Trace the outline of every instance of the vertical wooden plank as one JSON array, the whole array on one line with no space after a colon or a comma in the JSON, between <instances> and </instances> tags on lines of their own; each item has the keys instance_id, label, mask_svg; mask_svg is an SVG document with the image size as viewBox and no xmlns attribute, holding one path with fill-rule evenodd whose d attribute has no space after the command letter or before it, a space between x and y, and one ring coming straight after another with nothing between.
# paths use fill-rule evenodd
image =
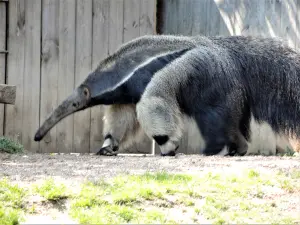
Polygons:
<instances>
[{"instance_id":1,"label":"vertical wooden plank","mask_svg":"<svg viewBox=\"0 0 300 225\"><path fill-rule=\"evenodd\" d=\"M109 25L109 54L111 54L117 50L123 42L123 38L124 16L124 0L116 0L114 1L110 1L110 6Z\"/></svg>"},{"instance_id":2,"label":"vertical wooden plank","mask_svg":"<svg viewBox=\"0 0 300 225\"><path fill-rule=\"evenodd\" d=\"M297 33L296 31L297 37L295 41L295 46L298 51L300 50L300 40L299 42L300 38L300 0L297 0L297 7L296 5L297 11L296 13L297 17L296 16L297 24Z\"/></svg>"},{"instance_id":3,"label":"vertical wooden plank","mask_svg":"<svg viewBox=\"0 0 300 225\"><path fill-rule=\"evenodd\" d=\"M139 36L139 27L140 7L140 0L127 0L125 1L124 2L124 17L123 38L123 42L126 42L131 40Z\"/></svg>"},{"instance_id":4,"label":"vertical wooden plank","mask_svg":"<svg viewBox=\"0 0 300 225\"><path fill-rule=\"evenodd\" d=\"M75 88L86 78L88 74L91 70L92 42L92 1L81 0L77 0L76 25L76 53L75 76ZM90 142L86 140L90 140L90 118L91 114L90 109L86 109L86 110L78 112L74 115L74 152L79 152L83 153L85 152L89 152L89 148Z\"/></svg>"},{"instance_id":5,"label":"vertical wooden plank","mask_svg":"<svg viewBox=\"0 0 300 225\"><path fill-rule=\"evenodd\" d=\"M236 31L238 35L255 35L266 36L266 29L265 31L262 25L264 23L265 17L264 19L265 6L265 2L260 0L246 0L239 2L238 0L236 4L240 4L239 9L238 15L236 17L236 23L237 27Z\"/></svg>"},{"instance_id":6,"label":"vertical wooden plank","mask_svg":"<svg viewBox=\"0 0 300 225\"><path fill-rule=\"evenodd\" d=\"M264 27L266 34L267 32L266 36L273 37L279 37L281 32L280 33L281 21L281 2L279 1L269 0L265 0L265 27Z\"/></svg>"},{"instance_id":7,"label":"vertical wooden plank","mask_svg":"<svg viewBox=\"0 0 300 225\"><path fill-rule=\"evenodd\" d=\"M25 0L10 0L9 5L9 28L8 47L9 55L8 53L7 74L7 83L13 85L17 85L16 100L15 105L7 105L5 109L6 113L5 124L5 136L7 136L14 139L15 141L22 142L22 132L23 110L23 98L24 84L23 86L24 78L24 65L25 57L24 59L25 49Z\"/></svg>"},{"instance_id":8,"label":"vertical wooden plank","mask_svg":"<svg viewBox=\"0 0 300 225\"><path fill-rule=\"evenodd\" d=\"M156 34L156 7L157 1L151 0L141 0L140 5L139 31L140 35L141 36L151 34ZM148 153L152 153L152 146L154 142L154 141L145 135L145 141L136 145L136 148L138 152Z\"/></svg>"},{"instance_id":9,"label":"vertical wooden plank","mask_svg":"<svg viewBox=\"0 0 300 225\"><path fill-rule=\"evenodd\" d=\"M177 3L177 11L176 16L179 18L177 22L177 33L181 35L191 35L192 33L193 18L194 14L192 13L193 11L193 1L178 0Z\"/></svg>"},{"instance_id":10,"label":"vertical wooden plank","mask_svg":"<svg viewBox=\"0 0 300 225\"><path fill-rule=\"evenodd\" d=\"M220 25L220 15L218 9L214 0L212 0L208 2L207 7L207 22L206 31L206 35L210 36L219 35Z\"/></svg>"},{"instance_id":11,"label":"vertical wooden plank","mask_svg":"<svg viewBox=\"0 0 300 225\"><path fill-rule=\"evenodd\" d=\"M23 104L22 142L26 149L32 152L37 152L39 149L39 142L34 142L33 137L36 130L39 126L40 94L40 52L41 19L41 0L33 0L31 1L25 1L25 29L26 27L25 36L25 50L24 81Z\"/></svg>"},{"instance_id":12,"label":"vertical wooden plank","mask_svg":"<svg viewBox=\"0 0 300 225\"><path fill-rule=\"evenodd\" d=\"M297 30L296 25L296 20L297 16L296 11L296 7L297 5L296 0L284 0L286 1L281 1L281 27L280 27L282 32L281 35L281 37L285 39L290 46L294 48L296 46L295 43L297 39L296 30Z\"/></svg>"},{"instance_id":13,"label":"vertical wooden plank","mask_svg":"<svg viewBox=\"0 0 300 225\"><path fill-rule=\"evenodd\" d=\"M163 10L164 10L162 17L164 22L163 21L162 33L165 34L177 34L177 24L179 19L180 18L175 16L177 13L177 0L176 1L172 0L163 0L164 2L164 6L165 6Z\"/></svg>"},{"instance_id":14,"label":"vertical wooden plank","mask_svg":"<svg viewBox=\"0 0 300 225\"><path fill-rule=\"evenodd\" d=\"M93 28L92 43L93 47L92 50L92 66L94 70L99 62L103 59L108 56L109 36L109 26L110 4L110 0L93 0ZM103 114L103 106L96 106L91 109L90 144L90 152L95 152L100 149L103 143L103 137L102 133L103 121L102 122Z\"/></svg>"},{"instance_id":15,"label":"vertical wooden plank","mask_svg":"<svg viewBox=\"0 0 300 225\"><path fill-rule=\"evenodd\" d=\"M157 1L155 0L140 0L140 10L139 29L140 35L156 34L156 7Z\"/></svg>"},{"instance_id":16,"label":"vertical wooden plank","mask_svg":"<svg viewBox=\"0 0 300 225\"><path fill-rule=\"evenodd\" d=\"M124 3L124 12L123 19L124 17L123 26L123 41L124 43L130 41L135 38L137 38L140 34L139 26L140 12L140 1L138 0L125 0ZM131 148L121 150L120 152L124 153L125 152L137 152L142 149L142 151L146 148L148 148L148 152L150 150L149 143L149 142L146 143L139 143L135 145L131 146Z\"/></svg>"},{"instance_id":17,"label":"vertical wooden plank","mask_svg":"<svg viewBox=\"0 0 300 225\"><path fill-rule=\"evenodd\" d=\"M41 110L40 123L43 123L48 116L57 106L59 104L57 100L59 69L58 71L59 47L59 39L58 35L59 23L59 1L55 0L44 0L42 6L42 40L41 73ZM46 152L58 152L56 140L56 130L57 126L54 126L47 134L41 142L40 145L40 151L45 153Z\"/></svg>"},{"instance_id":18,"label":"vertical wooden plank","mask_svg":"<svg viewBox=\"0 0 300 225\"><path fill-rule=\"evenodd\" d=\"M206 33L206 27L208 23L207 19L207 5L209 1L210 0L204 0L200 1L196 0L193 0L192 2L193 6L193 10L192 11L193 15L192 28L192 35L205 35Z\"/></svg>"},{"instance_id":19,"label":"vertical wooden plank","mask_svg":"<svg viewBox=\"0 0 300 225\"><path fill-rule=\"evenodd\" d=\"M220 16L220 26L219 35L226 36L235 34L235 22L234 13L237 8L235 7L236 5L236 0L214 0L219 12Z\"/></svg>"},{"instance_id":20,"label":"vertical wooden plank","mask_svg":"<svg viewBox=\"0 0 300 225\"><path fill-rule=\"evenodd\" d=\"M110 20L109 27L109 54L113 54L120 46L124 41L124 38L128 39L132 36L126 31L124 35L124 22L125 14L129 13L125 12L124 5L125 5L127 1L119 0L115 0L117 1L110 1L110 9L109 22ZM130 29L134 30L134 27Z\"/></svg>"},{"instance_id":21,"label":"vertical wooden plank","mask_svg":"<svg viewBox=\"0 0 300 225\"><path fill-rule=\"evenodd\" d=\"M74 89L74 79L75 57L75 15L76 1L59 1L60 5L59 12L59 63L58 92L58 102L60 103L70 95ZM73 151L73 119L74 115L70 115L61 121L57 125L57 146L60 152L65 152L65 153Z\"/></svg>"},{"instance_id":22,"label":"vertical wooden plank","mask_svg":"<svg viewBox=\"0 0 300 225\"><path fill-rule=\"evenodd\" d=\"M6 50L6 6L5 2L0 3L0 50ZM0 54L0 83L3 84L5 83L5 71L6 55L4 54ZM4 104L0 104L0 136L3 136L4 132Z\"/></svg>"}]
</instances>

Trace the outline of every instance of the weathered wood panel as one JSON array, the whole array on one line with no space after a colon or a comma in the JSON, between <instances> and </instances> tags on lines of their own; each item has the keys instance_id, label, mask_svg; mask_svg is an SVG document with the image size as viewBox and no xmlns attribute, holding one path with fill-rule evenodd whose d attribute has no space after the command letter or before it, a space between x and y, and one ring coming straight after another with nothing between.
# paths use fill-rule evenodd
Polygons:
<instances>
[{"instance_id":1,"label":"weathered wood panel","mask_svg":"<svg viewBox=\"0 0 300 225\"><path fill-rule=\"evenodd\" d=\"M44 0L10 0L9 5L9 24L7 82L11 85L17 86L16 104L7 106L5 124L5 135L13 138L22 143L28 150L36 152L92 152L101 147L103 141L102 128L103 107L95 107L69 116L55 125L40 143L34 142L33 137L35 132L39 126L60 103L71 94L75 87L98 65L99 61L111 54L124 42L145 34L155 34L156 23L155 25L156 1L150 0L131 0L127 1L121 0L112 1L106 0L96 0L90 1L78 0L74 1ZM7 24L2 18L0 24ZM0 74L3 83L4 75ZM1 12L1 18L5 16Z\"/></svg>"},{"instance_id":2,"label":"weathered wood panel","mask_svg":"<svg viewBox=\"0 0 300 225\"><path fill-rule=\"evenodd\" d=\"M124 17L123 38L123 42L126 42L131 40L139 36L139 26L140 6L140 0L125 0L124 3Z\"/></svg>"},{"instance_id":3,"label":"weathered wood panel","mask_svg":"<svg viewBox=\"0 0 300 225\"><path fill-rule=\"evenodd\" d=\"M156 1L152 0L141 0L140 3L139 25L139 36L151 34L156 34ZM142 143L139 143L134 146L136 151L136 152L147 153L152 153L153 149L155 152L155 146L152 145L156 143L155 142L145 135L144 137L145 137Z\"/></svg>"},{"instance_id":4,"label":"weathered wood panel","mask_svg":"<svg viewBox=\"0 0 300 225\"><path fill-rule=\"evenodd\" d=\"M2 50L6 50L6 7L6 3L4 2L0 2L0 51ZM5 82L5 69L6 59L6 55L2 53L0 53L0 84L4 84ZM0 135L1 137L4 133L4 106L2 103L0 106Z\"/></svg>"},{"instance_id":5,"label":"weathered wood panel","mask_svg":"<svg viewBox=\"0 0 300 225\"><path fill-rule=\"evenodd\" d=\"M17 141L22 143L23 129L23 118L24 112L23 108L24 82L24 66L25 60L24 56L25 52L25 0L10 0L9 5L9 29L8 50L9 52L7 60L7 74L8 72L7 80L7 84L16 85L18 90L16 94L16 100L15 105L7 105L5 109L6 110L5 125L5 135Z\"/></svg>"},{"instance_id":6,"label":"weathered wood panel","mask_svg":"<svg viewBox=\"0 0 300 225\"><path fill-rule=\"evenodd\" d=\"M93 0L93 27L92 42L93 46L92 57L92 69L96 68L100 61L105 58L108 54L109 38L109 24L110 4L110 0ZM100 149L103 143L102 129L103 119L102 121L103 115L103 106L96 106L91 109L91 115L90 138L90 152L95 152Z\"/></svg>"},{"instance_id":7,"label":"weathered wood panel","mask_svg":"<svg viewBox=\"0 0 300 225\"><path fill-rule=\"evenodd\" d=\"M81 0L77 0L76 25L76 53L75 76L75 87L82 83L91 70L92 56L92 1ZM90 148L90 118L91 114L90 109L87 109L74 114L74 143L73 152L88 152Z\"/></svg>"},{"instance_id":8,"label":"weathered wood panel","mask_svg":"<svg viewBox=\"0 0 300 225\"><path fill-rule=\"evenodd\" d=\"M31 1L26 1L25 8L25 51L24 58L25 56L24 69L24 82L23 101L23 105L22 142L26 148L31 150L33 152L37 152L39 149L39 143L31 141L34 135L39 124L40 96L40 51L41 17L41 0L33 0Z\"/></svg>"},{"instance_id":9,"label":"weathered wood panel","mask_svg":"<svg viewBox=\"0 0 300 225\"><path fill-rule=\"evenodd\" d=\"M41 91L40 120L40 124L42 124L52 111L57 107L58 103L57 99L59 70L58 71L59 55L59 15L59 1L55 0L44 0L42 6L42 44L41 67ZM40 152L58 152L56 140L56 126L52 128L41 142L40 147Z\"/></svg>"},{"instance_id":10,"label":"weathered wood panel","mask_svg":"<svg viewBox=\"0 0 300 225\"><path fill-rule=\"evenodd\" d=\"M59 60L58 93L58 102L61 102L74 91L74 87L75 58L75 51L76 27L75 23L76 7L76 1L59 1L60 6L59 9ZM73 152L73 141L74 115L70 115L64 119L57 124L57 146L60 152Z\"/></svg>"},{"instance_id":11,"label":"weathered wood panel","mask_svg":"<svg viewBox=\"0 0 300 225\"><path fill-rule=\"evenodd\" d=\"M155 34L156 32L156 1L154 0L140 0L140 16L139 23L140 35Z\"/></svg>"}]
</instances>

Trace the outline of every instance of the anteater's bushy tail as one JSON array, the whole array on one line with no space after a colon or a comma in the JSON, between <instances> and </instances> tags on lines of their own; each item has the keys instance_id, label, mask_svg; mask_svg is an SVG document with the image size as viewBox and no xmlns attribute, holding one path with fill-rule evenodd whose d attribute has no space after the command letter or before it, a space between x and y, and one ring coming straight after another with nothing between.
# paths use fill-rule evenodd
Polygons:
<instances>
[{"instance_id":1,"label":"anteater's bushy tail","mask_svg":"<svg viewBox=\"0 0 300 225\"><path fill-rule=\"evenodd\" d=\"M240 69L243 84L246 89L247 96L251 110L255 119L259 121L267 121L276 132L283 132L289 135L300 137L300 53L290 47L282 41L274 38L260 38L236 36L237 37L215 38L211 39L221 47L225 47Z\"/></svg>"}]
</instances>

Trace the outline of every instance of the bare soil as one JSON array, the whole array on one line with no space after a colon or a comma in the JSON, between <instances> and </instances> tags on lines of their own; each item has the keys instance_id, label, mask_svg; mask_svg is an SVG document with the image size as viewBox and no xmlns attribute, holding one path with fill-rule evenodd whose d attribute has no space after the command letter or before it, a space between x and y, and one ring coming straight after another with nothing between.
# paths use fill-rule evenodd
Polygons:
<instances>
[{"instance_id":1,"label":"bare soil","mask_svg":"<svg viewBox=\"0 0 300 225\"><path fill-rule=\"evenodd\" d=\"M211 171L238 171L247 168L251 168L257 171L269 172L272 174L277 171L287 172L296 169L300 169L300 157L258 156L235 157L213 156L207 157L199 155L186 155L180 154L174 157L148 156L115 156L111 157L105 156L98 156L90 154L17 154L12 155L10 154L0 153L0 178L7 177L11 180L24 185L44 179L50 176L76 186L86 180L95 180L109 178L117 175L126 174L140 174L146 172L154 172L163 171L173 173L187 173L194 174ZM39 215L29 216L25 224L41 224L41 222L49 224L66 223L70 224L75 223L63 210L55 209L57 218L54 219L49 216L51 206L45 205L41 205ZM299 210L300 198L297 200L295 193L288 196L285 194L284 199L288 201L290 210L295 211ZM203 217L202 222L206 221ZM270 196L273 198L277 196ZM40 200L35 201L40 202Z\"/></svg>"},{"instance_id":2,"label":"bare soil","mask_svg":"<svg viewBox=\"0 0 300 225\"><path fill-rule=\"evenodd\" d=\"M231 170L238 170L244 168L252 168L258 170L263 170L273 172L276 170L288 171L294 169L300 169L300 157L258 156L231 157L217 156L213 156L207 157L199 155L185 155L181 154L174 157L148 156L98 156L90 154L25 154L15 155L0 153L0 177L8 177L12 180L24 182L31 182L51 176L72 182L78 181L81 182L87 179L103 179L122 174L140 174L146 172L153 172L164 171L174 173L198 173L202 171Z\"/></svg>"}]
</instances>

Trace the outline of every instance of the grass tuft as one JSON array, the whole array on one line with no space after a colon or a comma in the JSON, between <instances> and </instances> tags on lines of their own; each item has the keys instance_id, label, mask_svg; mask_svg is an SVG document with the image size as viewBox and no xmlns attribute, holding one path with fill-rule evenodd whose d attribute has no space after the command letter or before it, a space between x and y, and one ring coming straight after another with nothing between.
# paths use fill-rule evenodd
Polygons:
<instances>
[{"instance_id":1,"label":"grass tuft","mask_svg":"<svg viewBox=\"0 0 300 225\"><path fill-rule=\"evenodd\" d=\"M0 137L0 151L12 154L21 153L24 151L24 147L20 143L16 142L13 140L9 138L5 137Z\"/></svg>"},{"instance_id":2,"label":"grass tuft","mask_svg":"<svg viewBox=\"0 0 300 225\"><path fill-rule=\"evenodd\" d=\"M7 179L3 178L5 179L0 180L0 224L7 225L15 225L20 223L24 218L24 199L26 195L26 191L18 186L19 185L14 185L10 183Z\"/></svg>"},{"instance_id":3,"label":"grass tuft","mask_svg":"<svg viewBox=\"0 0 300 225\"><path fill-rule=\"evenodd\" d=\"M67 194L67 190L66 186L62 183L56 183L53 178L49 178L42 183L42 184L34 186L34 191L46 199L50 201L56 201L64 199L70 196Z\"/></svg>"}]
</instances>

